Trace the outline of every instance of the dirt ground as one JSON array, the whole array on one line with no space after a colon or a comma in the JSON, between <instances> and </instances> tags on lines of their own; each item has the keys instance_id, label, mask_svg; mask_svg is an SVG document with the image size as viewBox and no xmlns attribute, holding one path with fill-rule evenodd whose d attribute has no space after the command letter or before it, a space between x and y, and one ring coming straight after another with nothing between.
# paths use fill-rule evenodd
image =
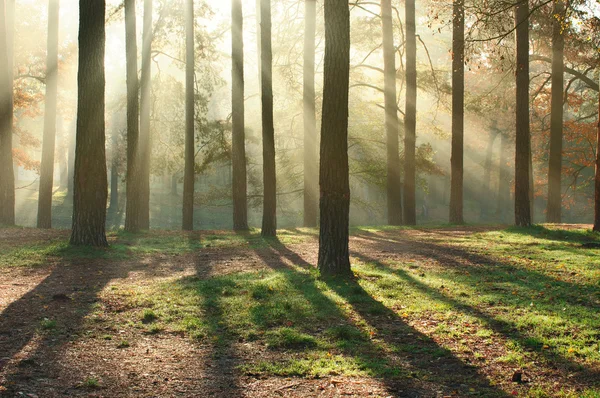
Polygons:
<instances>
[{"instance_id":1,"label":"dirt ground","mask_svg":"<svg viewBox=\"0 0 600 398\"><path fill-rule=\"evenodd\" d=\"M424 365L421 358L398 358L411 366L428 366L446 374L457 373L456 385L442 385L424 380L392 382L375 378L330 377L315 379L255 376L240 374L238 365L258 355L269 356L268 352L244 343L232 345L229 352L216 352L209 346L198 343L183 335L167 333L149 335L133 330L106 330L131 343L127 350L117 348L114 342L90 337L99 333L86 327L86 318L97 304L110 305L101 293L113 286L135 286L200 274L204 278L226 273L284 267L290 262L316 264L317 240L311 238L301 243L287 245L283 254L270 249L226 248L209 247L198 252L172 256L160 255L146 256L133 261L85 260L53 261L41 267L0 269L0 397L52 397L75 396L98 397L327 397L358 396L395 397L433 397L474 395L480 388L492 389L487 374L505 374L508 386L513 369L493 363L472 367L470 358L453 357ZM391 232L370 236L367 232L351 238L351 251L355 258L412 262L426 260L425 264L443 261L459 266L477 266L482 259L476 254L466 254L445 244L447 237L483 231L487 228L453 228L455 229L403 231L401 238ZM68 237L64 231L16 230L0 230L0 249ZM585 384L586 375L568 376L560 369L544 368L541 373L527 376L555 380L560 383ZM40 320L60 319L61 326L59 334L39 334ZM384 328L398 331L398 339L415 337L405 336L406 326L389 319ZM415 332L427 337L430 326L425 319L410 325ZM501 347L483 345L474 349L500 356ZM100 388L90 388L81 382L92 377L102 381ZM506 386L496 394L502 396L507 390Z\"/></svg>"}]
</instances>

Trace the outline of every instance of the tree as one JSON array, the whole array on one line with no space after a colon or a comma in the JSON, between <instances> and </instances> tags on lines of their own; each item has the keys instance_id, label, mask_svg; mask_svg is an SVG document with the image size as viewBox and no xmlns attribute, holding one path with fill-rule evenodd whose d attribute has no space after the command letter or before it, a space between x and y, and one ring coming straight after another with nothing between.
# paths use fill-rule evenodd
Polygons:
<instances>
[{"instance_id":1,"label":"tree","mask_svg":"<svg viewBox=\"0 0 600 398\"><path fill-rule=\"evenodd\" d=\"M593 230L600 233L600 94L599 96L598 122L597 129L597 138L596 161L595 188L595 212L594 225Z\"/></svg>"},{"instance_id":2,"label":"tree","mask_svg":"<svg viewBox=\"0 0 600 398\"><path fill-rule=\"evenodd\" d=\"M44 121L44 128L39 190L37 225L38 228L51 228L52 222L52 200L54 176L54 163L55 147L57 112L57 87L58 65L58 51L59 9L59 0L49 0L48 19L47 55L46 70L46 87Z\"/></svg>"},{"instance_id":3,"label":"tree","mask_svg":"<svg viewBox=\"0 0 600 398\"><path fill-rule=\"evenodd\" d=\"M12 46L8 41L9 33L7 29L7 17L5 11L5 0L0 0L0 224L11 225L15 225L15 188L12 149L12 131L13 117L12 94L12 66L10 50Z\"/></svg>"},{"instance_id":4,"label":"tree","mask_svg":"<svg viewBox=\"0 0 600 398\"><path fill-rule=\"evenodd\" d=\"M318 193L317 181L318 177L318 168L317 145L318 140L316 128L315 72L315 49L316 27L316 0L305 0L304 56L303 73L303 98L304 132L304 227L317 227Z\"/></svg>"},{"instance_id":5,"label":"tree","mask_svg":"<svg viewBox=\"0 0 600 398\"><path fill-rule=\"evenodd\" d=\"M237 231L241 231L248 230L247 211L247 177L246 160L245 137L245 130L244 77L244 56L243 33L243 17L242 4L241 0L232 0L232 186L233 208L233 228Z\"/></svg>"},{"instance_id":6,"label":"tree","mask_svg":"<svg viewBox=\"0 0 600 398\"><path fill-rule=\"evenodd\" d=\"M105 43L105 0L80 0L78 96L77 127L74 185L73 214L73 224L70 242L73 245L108 246L105 232L106 210L108 191L105 146L105 73L104 69Z\"/></svg>"},{"instance_id":7,"label":"tree","mask_svg":"<svg viewBox=\"0 0 600 398\"><path fill-rule=\"evenodd\" d=\"M348 114L350 46L350 15L348 3L343 0L327 0L325 4L325 49L323 103L321 135L320 154L320 225L318 267L321 275L351 275L349 256L349 214L350 200L348 150Z\"/></svg>"},{"instance_id":8,"label":"tree","mask_svg":"<svg viewBox=\"0 0 600 398\"><path fill-rule=\"evenodd\" d=\"M400 172L401 166L399 154L399 123L397 107L396 78L396 70L395 61L396 53L394 45L392 14L391 0L381 0L381 7L382 31L383 41L384 75L385 121L387 144L387 197L388 223L391 225L401 225L402 221L402 198Z\"/></svg>"},{"instance_id":9,"label":"tree","mask_svg":"<svg viewBox=\"0 0 600 398\"><path fill-rule=\"evenodd\" d=\"M515 221L517 226L531 226L530 185L530 138L529 115L529 3L525 1L515 5L516 49L516 145L515 168Z\"/></svg>"},{"instance_id":10,"label":"tree","mask_svg":"<svg viewBox=\"0 0 600 398\"><path fill-rule=\"evenodd\" d=\"M119 179L119 145L118 140L120 129L117 114L113 116L111 140L111 150L110 185L109 213L110 212L116 213L119 208L119 195L118 191Z\"/></svg>"},{"instance_id":11,"label":"tree","mask_svg":"<svg viewBox=\"0 0 600 398\"><path fill-rule=\"evenodd\" d=\"M416 225L416 130L417 80L416 57L416 19L415 0L406 0L405 6L406 30L406 100L405 123L405 138L404 145L405 149L404 170L404 223L407 225Z\"/></svg>"},{"instance_id":12,"label":"tree","mask_svg":"<svg viewBox=\"0 0 600 398\"><path fill-rule=\"evenodd\" d=\"M141 88L140 126L139 143L140 183L139 222L139 229L146 230L150 228L149 212L150 190L150 161L151 149L150 126L151 102L151 84L152 42L153 38L152 25L152 0L144 0L143 36L142 55Z\"/></svg>"},{"instance_id":13,"label":"tree","mask_svg":"<svg viewBox=\"0 0 600 398\"><path fill-rule=\"evenodd\" d=\"M127 154L126 203L125 231L137 233L140 229L141 214L141 189L139 133L140 133L139 118L139 86L137 54L137 40L135 0L125 0L124 5L125 18L126 58L127 112Z\"/></svg>"},{"instance_id":14,"label":"tree","mask_svg":"<svg viewBox=\"0 0 600 398\"><path fill-rule=\"evenodd\" d=\"M261 0L261 27L261 75L262 123L263 153L263 183L264 187L263 208L263 217L261 234L268 237L276 235L276 207L277 203L276 190L276 175L275 152L273 108L272 65L271 28L271 0Z\"/></svg>"},{"instance_id":15,"label":"tree","mask_svg":"<svg viewBox=\"0 0 600 398\"><path fill-rule=\"evenodd\" d=\"M465 89L464 74L465 42L465 19L464 0L455 0L453 3L453 37L452 44L453 48L452 57L452 137L451 160L451 186L449 222L455 224L464 224L463 211L464 141L464 94Z\"/></svg>"},{"instance_id":16,"label":"tree","mask_svg":"<svg viewBox=\"0 0 600 398\"><path fill-rule=\"evenodd\" d=\"M194 105L194 81L195 71L194 66L195 62L194 55L194 13L193 0L187 0L185 21L186 29L186 109L185 116L186 120L185 129L185 159L184 178L183 205L182 224L183 230L188 231L193 230L194 222L194 202L195 160L195 144L194 140L195 136L194 131L195 122Z\"/></svg>"},{"instance_id":17,"label":"tree","mask_svg":"<svg viewBox=\"0 0 600 398\"><path fill-rule=\"evenodd\" d=\"M563 105L564 83L564 37L563 32L564 26L565 9L564 0L554 0L553 19L552 48L552 77L551 100L551 123L549 165L548 185L547 218L547 222L552 223L561 223L561 213L562 191L561 187L562 173L563 126Z\"/></svg>"}]
</instances>

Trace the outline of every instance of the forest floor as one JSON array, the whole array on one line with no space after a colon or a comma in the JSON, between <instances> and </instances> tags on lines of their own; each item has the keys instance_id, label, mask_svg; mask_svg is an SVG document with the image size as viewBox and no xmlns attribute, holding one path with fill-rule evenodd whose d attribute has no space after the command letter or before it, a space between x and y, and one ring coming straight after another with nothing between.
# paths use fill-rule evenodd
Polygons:
<instances>
[{"instance_id":1,"label":"forest floor","mask_svg":"<svg viewBox=\"0 0 600 398\"><path fill-rule=\"evenodd\" d=\"M68 230L0 229L0 397L41 397L85 396L94 397L301 397L324 396L434 397L459 396L600 397L600 236L581 226L547 226L526 229L485 227L395 228L353 228L350 249L355 279L342 281L320 279L315 270L318 244L315 230L299 229L281 231L278 239L264 240L256 230L244 235L227 232L184 233L155 231L134 235L118 232L110 233L111 248L100 250L68 247Z\"/></svg>"}]
</instances>

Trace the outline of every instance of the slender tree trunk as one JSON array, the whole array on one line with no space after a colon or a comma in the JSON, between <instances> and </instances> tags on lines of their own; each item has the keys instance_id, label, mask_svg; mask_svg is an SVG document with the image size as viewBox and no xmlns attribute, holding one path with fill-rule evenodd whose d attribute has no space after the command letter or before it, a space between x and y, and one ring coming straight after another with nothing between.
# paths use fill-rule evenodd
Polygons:
<instances>
[{"instance_id":1,"label":"slender tree trunk","mask_svg":"<svg viewBox=\"0 0 600 398\"><path fill-rule=\"evenodd\" d=\"M490 192L490 188L492 165L494 143L497 135L497 131L490 131L486 151L486 156L484 164L482 187L479 200L480 200L480 221L484 222L489 220L490 210L490 201L491 197Z\"/></svg>"},{"instance_id":2,"label":"slender tree trunk","mask_svg":"<svg viewBox=\"0 0 600 398\"><path fill-rule=\"evenodd\" d=\"M186 0L186 101L186 119L185 142L185 158L184 179L183 200L182 229L186 231L192 231L194 226L194 193L195 189L194 185L195 179L195 138L194 90L195 65L194 52L194 13L193 0Z\"/></svg>"},{"instance_id":3,"label":"slender tree trunk","mask_svg":"<svg viewBox=\"0 0 600 398\"><path fill-rule=\"evenodd\" d=\"M327 0L325 4L325 54L323 104L320 152L320 226L318 266L321 275L351 275L349 256L349 217L350 199L348 153L348 103L350 47L350 19L348 2L343 0Z\"/></svg>"},{"instance_id":4,"label":"slender tree trunk","mask_svg":"<svg viewBox=\"0 0 600 398\"><path fill-rule=\"evenodd\" d=\"M415 0L406 0L405 6L406 20L406 101L405 124L405 143L404 186L404 223L407 225L416 225L416 123L417 81L416 58L416 19Z\"/></svg>"},{"instance_id":5,"label":"slender tree trunk","mask_svg":"<svg viewBox=\"0 0 600 398\"><path fill-rule=\"evenodd\" d=\"M454 224L460 224L464 223L463 209L464 205L463 196L464 162L464 56L465 38L464 34L465 22L464 0L455 0L453 3L453 50L452 73L452 127L451 182L450 210L449 221Z\"/></svg>"},{"instance_id":6,"label":"slender tree trunk","mask_svg":"<svg viewBox=\"0 0 600 398\"><path fill-rule=\"evenodd\" d=\"M564 66L564 38L563 34L564 12L564 0L554 0L553 20L553 43L551 109L551 122L548 189L547 214L546 213L547 222L552 223L561 223L562 203L562 190L561 186L562 174L563 119Z\"/></svg>"},{"instance_id":7,"label":"slender tree trunk","mask_svg":"<svg viewBox=\"0 0 600 398\"><path fill-rule=\"evenodd\" d=\"M48 15L47 62L46 63L46 86L44 120L44 125L43 142L39 191L37 223L37 228L51 228L52 220L52 200L54 175L55 141L56 135L57 105L58 50L59 12L59 0L49 0Z\"/></svg>"},{"instance_id":8,"label":"slender tree trunk","mask_svg":"<svg viewBox=\"0 0 600 398\"><path fill-rule=\"evenodd\" d=\"M110 182L111 182L109 211L117 212L119 208L119 200L118 185L119 175L118 170L119 166L118 151L119 153L118 142L119 129L117 123L113 123L113 129L111 139L111 177Z\"/></svg>"},{"instance_id":9,"label":"slender tree trunk","mask_svg":"<svg viewBox=\"0 0 600 398\"><path fill-rule=\"evenodd\" d=\"M241 231L248 230L247 211L247 177L246 160L245 137L245 108L244 97L245 93L244 80L244 56L243 33L243 13L241 0L232 0L232 186L233 208L233 228L237 231Z\"/></svg>"},{"instance_id":10,"label":"slender tree trunk","mask_svg":"<svg viewBox=\"0 0 600 398\"><path fill-rule=\"evenodd\" d=\"M68 136L68 156L67 160L68 164L68 197L73 198L74 190L74 180L75 158L76 136L76 120L73 120L73 122L69 129Z\"/></svg>"},{"instance_id":11,"label":"slender tree trunk","mask_svg":"<svg viewBox=\"0 0 600 398\"><path fill-rule=\"evenodd\" d=\"M139 87L137 52L137 38L136 15L135 0L125 0L124 4L125 12L126 59L127 95L127 165L126 188L126 207L125 230L134 233L140 231L141 191L140 156L140 136L139 113L140 104L139 101Z\"/></svg>"},{"instance_id":12,"label":"slender tree trunk","mask_svg":"<svg viewBox=\"0 0 600 398\"><path fill-rule=\"evenodd\" d=\"M62 117L57 120L57 131L59 142L58 162L59 166L60 178L60 186L59 186L61 190L67 189L68 185L68 165L67 159L68 143L68 139L66 135L64 130L64 126Z\"/></svg>"},{"instance_id":13,"label":"slender tree trunk","mask_svg":"<svg viewBox=\"0 0 600 398\"><path fill-rule=\"evenodd\" d=\"M600 233L600 95L599 97L599 110L598 115L597 138L596 161L595 188L595 210L594 225L593 230Z\"/></svg>"},{"instance_id":14,"label":"slender tree trunk","mask_svg":"<svg viewBox=\"0 0 600 398\"><path fill-rule=\"evenodd\" d=\"M316 128L315 72L315 48L316 26L316 0L305 0L305 21L304 44L303 86L304 124L304 227L316 227L318 214L318 163L317 148L318 140Z\"/></svg>"},{"instance_id":15,"label":"slender tree trunk","mask_svg":"<svg viewBox=\"0 0 600 398\"><path fill-rule=\"evenodd\" d=\"M153 36L152 27L152 0L144 0L143 38L142 57L141 88L140 131L139 138L140 174L140 179L139 228L147 231L150 227L150 217L149 213L150 205L150 166L151 144L150 124L151 102L152 93L151 92L151 53Z\"/></svg>"},{"instance_id":16,"label":"slender tree trunk","mask_svg":"<svg viewBox=\"0 0 600 398\"><path fill-rule=\"evenodd\" d=\"M261 48L262 68L261 81L262 91L261 95L262 101L262 126L263 148L263 169L264 189L262 229L261 234L264 236L276 236L276 174L273 107L272 72L271 22L271 0L261 0Z\"/></svg>"},{"instance_id":17,"label":"slender tree trunk","mask_svg":"<svg viewBox=\"0 0 600 398\"><path fill-rule=\"evenodd\" d=\"M506 166L508 162L507 159L510 145L507 133L500 132L501 138L499 161L498 186L497 203L496 215L502 222L506 221L507 208L510 202L510 173Z\"/></svg>"},{"instance_id":18,"label":"slender tree trunk","mask_svg":"<svg viewBox=\"0 0 600 398\"><path fill-rule=\"evenodd\" d=\"M7 16L5 12L6 0L0 0L0 224L9 225L15 225L15 188L14 169L12 151L12 133L13 115L12 92L12 68L11 63L12 57L11 53L12 43L9 43L10 34L7 28Z\"/></svg>"},{"instance_id":19,"label":"slender tree trunk","mask_svg":"<svg viewBox=\"0 0 600 398\"><path fill-rule=\"evenodd\" d=\"M402 198L400 172L401 166L399 154L399 122L397 108L396 77L396 70L395 61L396 53L394 45L392 14L391 0L382 0L381 5L382 26L384 69L385 122L387 143L387 198L388 220L388 225L401 225L402 221Z\"/></svg>"},{"instance_id":20,"label":"slender tree trunk","mask_svg":"<svg viewBox=\"0 0 600 398\"><path fill-rule=\"evenodd\" d=\"M104 69L105 49L105 0L80 0L79 56L77 129L73 208L73 228L70 242L74 245L107 246L105 231L107 197L108 193L105 146L105 73Z\"/></svg>"},{"instance_id":21,"label":"slender tree trunk","mask_svg":"<svg viewBox=\"0 0 600 398\"><path fill-rule=\"evenodd\" d=\"M529 169L531 144L530 139L529 113L529 5L526 1L517 4L515 7L516 41L517 52L516 57L516 143L515 170L515 221L517 226L528 226L532 224L531 213Z\"/></svg>"}]
</instances>

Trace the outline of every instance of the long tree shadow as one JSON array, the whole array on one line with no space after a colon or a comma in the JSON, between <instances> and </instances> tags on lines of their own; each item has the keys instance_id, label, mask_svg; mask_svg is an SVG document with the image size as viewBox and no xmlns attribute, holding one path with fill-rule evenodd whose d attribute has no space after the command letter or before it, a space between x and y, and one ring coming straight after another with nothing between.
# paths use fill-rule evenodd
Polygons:
<instances>
[{"instance_id":1,"label":"long tree shadow","mask_svg":"<svg viewBox=\"0 0 600 398\"><path fill-rule=\"evenodd\" d=\"M301 269L308 270L315 269L296 253L277 240L268 240L269 248L255 250L259 257L269 266L275 270L284 270L283 274L290 282L291 286L298 286L315 309L326 307L327 312L335 315L331 321L351 325L365 334L365 328L369 330L368 336L359 347L341 348L343 354L356 360L366 371L384 382L390 394L406 397L418 397L430 394L434 395L441 391L445 394L457 393L463 396L476 391L484 397L507 396L504 392L491 385L489 381L472 366L455 357L450 351L440 346L432 339L406 324L395 312L373 298L355 280L330 280L325 283L327 287L349 305L350 313L344 311L322 291L313 275L308 276Z\"/></svg>"},{"instance_id":2,"label":"long tree shadow","mask_svg":"<svg viewBox=\"0 0 600 398\"><path fill-rule=\"evenodd\" d=\"M530 300L517 298L511 288L502 288L507 284L526 289L528 299L532 293L536 294L550 286L554 288L552 300L544 297L547 315L561 314L565 305L570 306L569 314L575 323L587 322L585 311L578 311L578 307L587 307L595 310L600 309L598 305L581 299L583 295L598 294L599 288L592 286L585 286L557 280L541 273L517 267L517 266L446 245L440 245L430 242L425 243L412 240L403 241L397 240L404 255L422 256L430 260L435 260L441 268L452 272L446 277L454 282L458 280L468 286L478 286L478 294L493 297L495 302L515 302L523 301L522 306L527 306ZM438 302L446 303L460 312L474 316L494 331L508 338L527 350L534 349L549 363L559 367L563 376L577 371L580 380L585 380L591 385L597 386L600 379L600 372L568 359L552 347L545 347L538 337L521 330L513 323L502 320L490 313L467 304L462 300L452 297L437 289L433 288L417 279L405 270L385 264L384 260L353 250L352 255L364 263L373 264L377 267L392 273ZM368 247L374 253L389 246L389 240L379 241L371 236L371 241L378 242ZM468 271L456 274L457 270Z\"/></svg>"}]
</instances>

